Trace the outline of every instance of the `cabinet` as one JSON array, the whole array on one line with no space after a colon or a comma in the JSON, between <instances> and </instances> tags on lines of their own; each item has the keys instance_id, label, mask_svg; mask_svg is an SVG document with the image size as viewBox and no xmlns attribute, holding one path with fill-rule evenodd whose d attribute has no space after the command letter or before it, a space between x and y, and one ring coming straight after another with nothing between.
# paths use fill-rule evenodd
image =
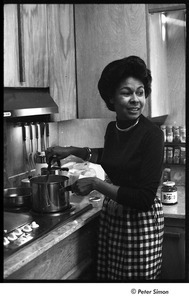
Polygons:
<instances>
[{"instance_id":1,"label":"cabinet","mask_svg":"<svg viewBox=\"0 0 189 300\"><path fill-rule=\"evenodd\" d=\"M44 87L48 86L48 55L47 32L47 26L46 5L30 4L6 4L4 7L4 86L9 87ZM20 77L21 72L23 76L23 82L21 82Z\"/></svg>"},{"instance_id":2,"label":"cabinet","mask_svg":"<svg viewBox=\"0 0 189 300\"><path fill-rule=\"evenodd\" d=\"M102 118L113 117L114 113L109 111L100 96L97 87L99 78L104 67L111 61L131 55L137 55L147 61L147 47L146 24L146 8L145 4L89 4L75 4L75 25L76 47L77 77L78 114L78 118Z\"/></svg>"},{"instance_id":3,"label":"cabinet","mask_svg":"<svg viewBox=\"0 0 189 300\"><path fill-rule=\"evenodd\" d=\"M77 119L76 92L76 85L75 54L74 31L74 26L73 5L65 4L50 4L47 5L48 25L48 37L49 59L49 78L50 92L52 97L55 101L59 107L59 114L53 115L52 118L55 121L71 119Z\"/></svg>"},{"instance_id":4,"label":"cabinet","mask_svg":"<svg viewBox=\"0 0 189 300\"><path fill-rule=\"evenodd\" d=\"M164 235L163 250L162 273L161 278L167 280L184 280L186 275L185 274L185 230L184 219L177 219L165 218L165 228Z\"/></svg>"}]
</instances>

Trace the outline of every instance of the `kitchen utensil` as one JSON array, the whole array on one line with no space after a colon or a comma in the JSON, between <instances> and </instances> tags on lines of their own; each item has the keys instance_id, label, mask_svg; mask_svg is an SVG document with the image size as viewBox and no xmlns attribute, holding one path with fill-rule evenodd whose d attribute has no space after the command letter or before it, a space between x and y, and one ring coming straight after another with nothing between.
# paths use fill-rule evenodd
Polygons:
<instances>
[{"instance_id":1,"label":"kitchen utensil","mask_svg":"<svg viewBox=\"0 0 189 300\"><path fill-rule=\"evenodd\" d=\"M30 126L30 138L31 146L32 160L32 165L34 169L35 167L35 161L34 157L35 157L34 151L33 138L33 123L31 123Z\"/></svg>"},{"instance_id":2,"label":"kitchen utensil","mask_svg":"<svg viewBox=\"0 0 189 300\"><path fill-rule=\"evenodd\" d=\"M46 149L49 148L49 123L46 123Z\"/></svg>"},{"instance_id":3,"label":"kitchen utensil","mask_svg":"<svg viewBox=\"0 0 189 300\"><path fill-rule=\"evenodd\" d=\"M34 161L33 155L34 157L33 148L33 137L32 124L29 124L29 130L30 142L29 153L28 157L30 165L30 168L33 169L35 168Z\"/></svg>"},{"instance_id":4,"label":"kitchen utensil","mask_svg":"<svg viewBox=\"0 0 189 300\"><path fill-rule=\"evenodd\" d=\"M66 209L70 206L69 197L70 199L69 191L71 190L71 186L70 185L68 189L68 182L69 178L65 176L55 175L51 175L51 173L48 177L48 182L47 179L47 175L38 176L31 178L30 182L32 190L32 209L37 212L44 213L58 212Z\"/></svg>"},{"instance_id":5,"label":"kitchen utensil","mask_svg":"<svg viewBox=\"0 0 189 300\"><path fill-rule=\"evenodd\" d=\"M45 123L43 122L41 122L40 125L41 141L41 152L45 152L45 142L44 137Z\"/></svg>"},{"instance_id":6,"label":"kitchen utensil","mask_svg":"<svg viewBox=\"0 0 189 300\"><path fill-rule=\"evenodd\" d=\"M4 207L14 208L25 207L31 207L31 198L32 192L31 188L21 187L12 187L14 188L10 188L4 189Z\"/></svg>"},{"instance_id":7,"label":"kitchen utensil","mask_svg":"<svg viewBox=\"0 0 189 300\"><path fill-rule=\"evenodd\" d=\"M24 163L28 173L28 178L31 178L31 171L30 169L28 157L26 143L26 126L24 123L22 126L23 142L23 149Z\"/></svg>"}]
</instances>

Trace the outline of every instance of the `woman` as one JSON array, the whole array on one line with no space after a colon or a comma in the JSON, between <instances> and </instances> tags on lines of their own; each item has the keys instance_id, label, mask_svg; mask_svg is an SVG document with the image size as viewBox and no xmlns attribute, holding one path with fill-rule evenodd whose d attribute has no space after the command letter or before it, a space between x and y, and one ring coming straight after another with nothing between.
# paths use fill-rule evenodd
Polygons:
<instances>
[{"instance_id":1,"label":"woman","mask_svg":"<svg viewBox=\"0 0 189 300\"><path fill-rule=\"evenodd\" d=\"M151 72L147 68L143 60L135 55L111 62L105 68L98 83L98 89L109 110L116 112L116 121L110 122L107 127L103 149L95 149L72 147L55 147L47 149L47 160L54 155L57 159L61 159L71 154L92 162L100 163L108 177L109 181L103 181L95 177L79 179L73 186L73 191L80 195L87 195L94 189L105 195L99 223L99 237L97 271L97 279L102 281L155 280L159 278L161 269L163 233L164 222L162 205L156 194L161 176L162 169L164 140L162 130L142 115L147 98L151 92Z\"/></svg>"}]
</instances>

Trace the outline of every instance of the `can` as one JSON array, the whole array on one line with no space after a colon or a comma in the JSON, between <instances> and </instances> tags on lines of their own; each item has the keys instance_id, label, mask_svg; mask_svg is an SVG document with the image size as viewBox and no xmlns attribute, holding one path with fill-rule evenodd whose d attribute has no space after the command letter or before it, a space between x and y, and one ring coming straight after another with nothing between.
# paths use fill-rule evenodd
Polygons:
<instances>
[{"instance_id":1,"label":"can","mask_svg":"<svg viewBox=\"0 0 189 300\"><path fill-rule=\"evenodd\" d=\"M178 203L177 200L177 187L175 186L175 182L173 181L165 181L167 182L163 182L163 185L161 189L161 200L163 204L168 205L172 205Z\"/></svg>"}]
</instances>

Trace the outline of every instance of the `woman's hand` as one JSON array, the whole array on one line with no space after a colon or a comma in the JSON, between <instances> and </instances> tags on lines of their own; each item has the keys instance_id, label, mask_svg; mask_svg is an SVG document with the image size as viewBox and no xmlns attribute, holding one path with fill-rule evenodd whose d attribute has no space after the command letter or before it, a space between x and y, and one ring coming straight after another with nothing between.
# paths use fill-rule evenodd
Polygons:
<instances>
[{"instance_id":1,"label":"woman's hand","mask_svg":"<svg viewBox=\"0 0 189 300\"><path fill-rule=\"evenodd\" d=\"M72 190L75 194L79 195L84 196L88 195L90 192L96 189L96 181L99 180L95 177L86 177L84 178L78 179L72 186Z\"/></svg>"},{"instance_id":2,"label":"woman's hand","mask_svg":"<svg viewBox=\"0 0 189 300\"><path fill-rule=\"evenodd\" d=\"M46 155L47 163L49 163L49 160L52 159L52 162L57 162L55 161L60 160L64 158L65 158L71 154L71 147L65 147L57 146L53 146L55 147L50 147L45 151Z\"/></svg>"}]
</instances>

